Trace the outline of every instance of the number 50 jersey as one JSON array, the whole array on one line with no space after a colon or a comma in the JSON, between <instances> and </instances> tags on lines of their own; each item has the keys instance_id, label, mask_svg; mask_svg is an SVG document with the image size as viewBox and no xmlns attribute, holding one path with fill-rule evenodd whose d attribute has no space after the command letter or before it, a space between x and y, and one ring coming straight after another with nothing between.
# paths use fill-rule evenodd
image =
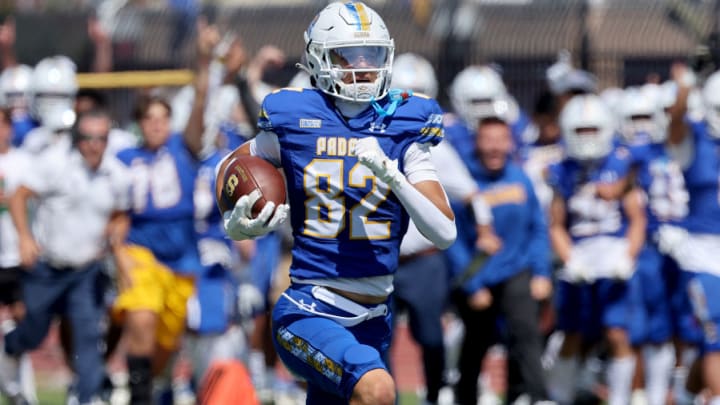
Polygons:
<instances>
[{"instance_id":1,"label":"number 50 jersey","mask_svg":"<svg viewBox=\"0 0 720 405\"><path fill-rule=\"evenodd\" d=\"M281 163L286 175L294 240L291 276L297 279L370 277L391 274L397 268L399 245L408 225L408 217L400 203L386 184L376 178L368 168L361 164L351 151L358 139L374 136L389 159L398 161L400 170L404 172L404 155L413 143L437 144L442 138L442 111L434 100L420 96L404 97L393 114L381 116L370 106L355 117L347 119L342 116L329 98L317 90L283 89L269 95L264 100L258 123L259 128L276 134L279 140ZM390 97L385 97L377 103L386 110L391 109Z\"/></svg>"}]
</instances>

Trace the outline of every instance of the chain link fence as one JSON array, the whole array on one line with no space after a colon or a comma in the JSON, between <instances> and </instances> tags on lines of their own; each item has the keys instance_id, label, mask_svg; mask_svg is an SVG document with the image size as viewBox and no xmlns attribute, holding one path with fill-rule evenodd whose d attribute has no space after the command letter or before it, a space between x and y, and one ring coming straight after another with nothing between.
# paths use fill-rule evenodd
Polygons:
<instances>
[{"instance_id":1,"label":"chain link fence","mask_svg":"<svg viewBox=\"0 0 720 405\"><path fill-rule=\"evenodd\" d=\"M367 0L384 18L396 42L396 53L415 52L428 58L437 69L441 91L439 99L445 101L445 90L458 70L471 63L496 63L501 69L507 85L526 109L531 109L535 99L544 88L544 71L555 59L560 48L570 50L577 64L598 75L601 87L642 83L652 72L662 79L667 77L670 63L675 60L686 60L715 26L715 1L689 0L474 0ZM225 31L231 30L241 36L250 54L267 44L274 44L286 52L289 64L275 75L289 80L303 51L303 32L314 15L327 2L316 0L234 0L204 2L195 8L173 9L158 1L132 2L106 0L121 4L107 21L112 33L115 70L178 68L191 66L193 55L194 19L198 12L206 14ZM67 54L77 61L81 70L87 70L92 56L92 47L87 36L85 21L93 8L103 1L72 2L76 7L40 13L22 12L16 15L20 61L32 64L44 56L57 53Z\"/></svg>"}]
</instances>

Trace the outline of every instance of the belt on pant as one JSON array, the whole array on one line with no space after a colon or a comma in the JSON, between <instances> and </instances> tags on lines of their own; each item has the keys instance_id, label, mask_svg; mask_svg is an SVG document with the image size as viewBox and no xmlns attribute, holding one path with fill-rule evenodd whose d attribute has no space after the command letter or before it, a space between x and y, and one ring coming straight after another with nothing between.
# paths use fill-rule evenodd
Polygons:
<instances>
[{"instance_id":1,"label":"belt on pant","mask_svg":"<svg viewBox=\"0 0 720 405\"><path fill-rule=\"evenodd\" d=\"M306 303L301 299L297 301L286 293L281 294L301 309L316 315L331 319L343 326L348 327L353 327L365 321L378 317L387 315L388 309L387 304L382 304L369 308L356 303L322 286L314 286L312 289L312 295L316 299L355 316L347 317L327 313L316 310L315 303Z\"/></svg>"},{"instance_id":2,"label":"belt on pant","mask_svg":"<svg viewBox=\"0 0 720 405\"><path fill-rule=\"evenodd\" d=\"M398 264L401 265L422 257L430 256L441 251L434 246L406 255L401 255L399 258Z\"/></svg>"}]
</instances>

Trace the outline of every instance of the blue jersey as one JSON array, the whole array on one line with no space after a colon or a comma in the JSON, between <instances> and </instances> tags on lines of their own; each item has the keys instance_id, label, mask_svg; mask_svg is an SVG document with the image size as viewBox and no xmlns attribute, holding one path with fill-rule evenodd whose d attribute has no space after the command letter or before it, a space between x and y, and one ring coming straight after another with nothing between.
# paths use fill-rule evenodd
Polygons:
<instances>
[{"instance_id":1,"label":"blue jersey","mask_svg":"<svg viewBox=\"0 0 720 405\"><path fill-rule=\"evenodd\" d=\"M12 142L12 146L20 147L23 143L27 134L33 129L39 126L39 123L32 118L28 113L24 113L18 114L13 113L12 118L13 135Z\"/></svg>"},{"instance_id":2,"label":"blue jersey","mask_svg":"<svg viewBox=\"0 0 720 405\"><path fill-rule=\"evenodd\" d=\"M274 132L279 140L282 166L286 175L294 240L291 276L301 279L326 278L356 278L392 274L397 266L400 241L407 228L408 217L401 204L386 184L380 181L350 152L358 139L374 136L389 159L397 160L402 172L404 153L414 142L436 144L442 139L442 112L435 100L419 96L412 96L403 100L392 115L381 116L372 108L368 108L352 119L343 118L330 99L318 90L284 89L268 95L264 100L258 123L259 129ZM390 96L377 102L387 111Z\"/></svg>"},{"instance_id":3,"label":"blue jersey","mask_svg":"<svg viewBox=\"0 0 720 405\"><path fill-rule=\"evenodd\" d=\"M197 271L199 267L197 240L194 224L194 190L198 167L198 162L187 148L180 135L172 135L163 147L156 151L152 151L143 147L128 148L119 152L118 157L130 170L132 178L131 228L128 237L128 242L146 247L152 251L156 258L175 271L184 272Z\"/></svg>"},{"instance_id":4,"label":"blue jersey","mask_svg":"<svg viewBox=\"0 0 720 405\"><path fill-rule=\"evenodd\" d=\"M502 249L487 260L480 271L462 287L471 294L482 286L491 286L502 282L528 269L534 274L550 277L550 247L548 237L548 231L543 212L536 197L531 181L518 165L509 162L500 174L489 174L479 163L475 162L470 170L493 214L493 226L497 235L502 241ZM467 210L455 210L464 214L457 217L459 241L456 245L464 244L464 248L470 251L468 257L475 251L475 241L477 236L473 220L467 220ZM461 271L469 263L454 263L461 266L457 268L453 272Z\"/></svg>"},{"instance_id":5,"label":"blue jersey","mask_svg":"<svg viewBox=\"0 0 720 405\"><path fill-rule=\"evenodd\" d=\"M646 195L648 202L646 206L648 225L648 232L653 233L663 223L680 224L688 212L688 194L682 172L678 164L670 158L663 144L648 143L629 146L620 146L616 148L606 161L601 176L602 181L612 182L625 178L630 175L631 171L635 170L635 181L642 189Z\"/></svg>"},{"instance_id":6,"label":"blue jersey","mask_svg":"<svg viewBox=\"0 0 720 405\"><path fill-rule=\"evenodd\" d=\"M686 185L690 196L688 216L686 220L686 227L690 232L720 234L720 191L719 187L720 177L720 140L712 137L708 132L707 124L703 123L692 123L691 128L691 133L693 137L693 148L694 154L691 163L684 171Z\"/></svg>"},{"instance_id":7,"label":"blue jersey","mask_svg":"<svg viewBox=\"0 0 720 405\"><path fill-rule=\"evenodd\" d=\"M601 199L596 192L595 182L598 181L603 162L590 166L583 165L573 159L567 159L559 163L550 166L548 172L548 184L565 200L566 212L566 224L569 234L574 241L596 236L623 236L627 227L627 221L619 200L609 201Z\"/></svg>"},{"instance_id":8,"label":"blue jersey","mask_svg":"<svg viewBox=\"0 0 720 405\"><path fill-rule=\"evenodd\" d=\"M466 165L467 166L471 165L475 158L475 152L476 148L475 143L475 137L471 130L464 121L454 114L445 114L444 121L444 131L446 140L451 144Z\"/></svg>"}]
</instances>

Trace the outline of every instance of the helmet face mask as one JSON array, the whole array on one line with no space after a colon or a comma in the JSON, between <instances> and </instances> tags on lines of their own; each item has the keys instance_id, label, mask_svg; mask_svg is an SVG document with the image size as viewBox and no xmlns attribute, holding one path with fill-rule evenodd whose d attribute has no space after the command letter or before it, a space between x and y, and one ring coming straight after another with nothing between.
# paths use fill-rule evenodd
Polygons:
<instances>
[{"instance_id":1,"label":"helmet face mask","mask_svg":"<svg viewBox=\"0 0 720 405\"><path fill-rule=\"evenodd\" d=\"M315 86L325 93L344 100L359 102L367 102L384 97L387 93L391 77L394 49L394 44L384 23L377 13L362 3L357 2L341 3L331 3L317 15L305 33L307 69Z\"/></svg>"},{"instance_id":2,"label":"helmet face mask","mask_svg":"<svg viewBox=\"0 0 720 405\"><path fill-rule=\"evenodd\" d=\"M469 66L459 73L453 81L450 90L450 96L454 111L472 128L476 128L481 119L495 117L511 123L518 115L518 107L515 101L508 92L499 73L487 66Z\"/></svg>"},{"instance_id":3,"label":"helmet face mask","mask_svg":"<svg viewBox=\"0 0 720 405\"><path fill-rule=\"evenodd\" d=\"M19 65L7 68L0 75L0 96L5 107L10 108L13 114L22 115L27 114L30 104L30 94L33 70L30 66L24 65Z\"/></svg>"},{"instance_id":4,"label":"helmet face mask","mask_svg":"<svg viewBox=\"0 0 720 405\"><path fill-rule=\"evenodd\" d=\"M580 161L592 161L604 158L612 151L615 128L615 121L610 110L598 95L576 95L564 106L560 116L560 124L563 137L565 141L567 154L570 158Z\"/></svg>"},{"instance_id":5,"label":"helmet face mask","mask_svg":"<svg viewBox=\"0 0 720 405\"><path fill-rule=\"evenodd\" d=\"M662 143L666 142L668 129L668 116L663 107L663 100L661 92L657 91L653 91L649 88L644 87L642 88L631 88L626 90L620 100L619 105L618 113L620 117L620 133L626 143L633 144Z\"/></svg>"},{"instance_id":6,"label":"helmet face mask","mask_svg":"<svg viewBox=\"0 0 720 405\"><path fill-rule=\"evenodd\" d=\"M54 129L66 129L71 127L75 121L74 102L78 88L75 65L69 58L62 56L56 56L43 59L36 65L33 72L31 90L31 114L40 121L42 125Z\"/></svg>"}]
</instances>

